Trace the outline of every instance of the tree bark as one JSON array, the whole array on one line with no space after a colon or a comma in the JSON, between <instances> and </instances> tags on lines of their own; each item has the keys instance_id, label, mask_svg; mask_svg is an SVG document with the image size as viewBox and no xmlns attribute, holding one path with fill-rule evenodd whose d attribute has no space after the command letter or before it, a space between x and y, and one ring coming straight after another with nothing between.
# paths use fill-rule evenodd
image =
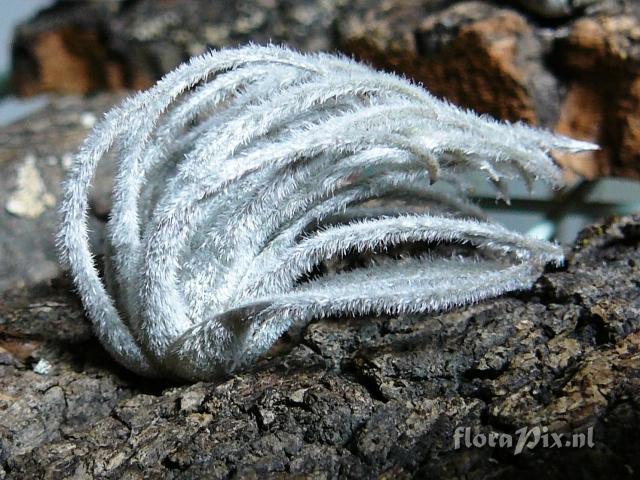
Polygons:
<instances>
[{"instance_id":1,"label":"tree bark","mask_svg":"<svg viewBox=\"0 0 640 480\"><path fill-rule=\"evenodd\" d=\"M640 469L637 453L640 437L640 217L613 218L585 230L576 243L564 267L547 271L532 289L441 314L414 316L322 320L287 335L254 367L217 382L178 385L140 378L120 368L96 342L68 281L57 267L33 278L39 261L48 262L53 254L52 226L56 214L46 202L37 209L39 215L16 216L4 208L17 187L9 184L1 188L3 241L27 248L21 260L3 253L0 267L14 266L0 303L0 478L283 478L423 478L427 477L492 478L633 478ZM57 178L63 175L67 156L99 113L117 98L104 96L88 100L59 100L46 110L0 134L8 147L0 161L3 179L29 156L48 194L58 197ZM516 435L520 428L537 426L555 434L585 433L593 427L593 448L526 448L519 454L512 448L455 446L456 430L469 427L471 437L492 432ZM91 217L99 249L99 230L108 209L108 185L99 184L93 195ZM35 201L46 193L26 186L22 201Z\"/></svg>"},{"instance_id":2,"label":"tree bark","mask_svg":"<svg viewBox=\"0 0 640 480\"><path fill-rule=\"evenodd\" d=\"M457 478L636 478L640 461L640 216L609 219L584 230L569 253L565 267L547 270L532 289L434 315L323 320L290 332L254 367L215 382L180 385L137 377L117 365L97 343L68 279L56 261L54 236L61 180L80 141L106 109L122 98L116 93L85 98L57 98L44 110L0 132L0 479L53 478ZM200 0L59 3L19 28L14 46L14 79L19 93L72 91L78 93L146 87L186 57L214 47L274 39L305 50L341 50L382 67L403 73L459 104L513 120L521 119L602 143L603 152L567 166L591 177L609 173L638 177L640 152L640 64L638 3L631 0L460 2L409 0L382 1L276 0L230 4ZM109 158L101 165L90 200L93 249L100 253L115 158ZM593 431L593 446L557 448L556 435L586 435ZM537 427L544 435L535 447L516 450L519 432ZM475 446L492 433L512 436L514 446Z\"/></svg>"},{"instance_id":3,"label":"tree bark","mask_svg":"<svg viewBox=\"0 0 640 480\"><path fill-rule=\"evenodd\" d=\"M432 92L462 106L501 118L538 124L570 136L597 142L603 150L578 157L563 157L559 160L569 169L589 178L610 175L640 178L640 3L635 0L508 0L501 1L387 0L274 0L215 2L208 0L174 0L163 2L152 0L100 0L89 2L58 2L18 28L13 43L13 84L17 94L32 95L41 92L85 93L106 90L145 88L179 63L210 48L233 46L251 41L283 43L305 51L340 51L406 76L425 85Z\"/></svg>"}]
</instances>

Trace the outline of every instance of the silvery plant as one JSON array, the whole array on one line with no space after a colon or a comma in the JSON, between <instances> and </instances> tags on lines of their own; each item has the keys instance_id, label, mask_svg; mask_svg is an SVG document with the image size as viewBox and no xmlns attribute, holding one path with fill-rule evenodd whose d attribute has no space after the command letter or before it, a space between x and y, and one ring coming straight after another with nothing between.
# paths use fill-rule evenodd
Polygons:
<instances>
[{"instance_id":1,"label":"silvery plant","mask_svg":"<svg viewBox=\"0 0 640 480\"><path fill-rule=\"evenodd\" d=\"M165 76L154 87L131 98L109 112L86 139L74 160L64 187L58 240L62 259L69 269L99 340L117 361L140 375L195 380L217 378L257 359L290 327L325 317L419 314L446 309L531 286L547 262L561 263L564 255L559 245L521 235L485 219L482 211L468 200L464 174L481 171L496 188L497 196L506 197L505 180L519 177L530 185L536 180L560 185L561 172L548 154L553 150L575 152L597 147L523 125L502 123L450 105L404 79L331 54L304 55L282 47L250 45L242 48L217 50L194 58ZM112 150L118 158L102 273L98 271L89 243L87 220L88 194L99 161ZM320 266L355 256L365 260L349 268L329 269Z\"/></svg>"}]
</instances>

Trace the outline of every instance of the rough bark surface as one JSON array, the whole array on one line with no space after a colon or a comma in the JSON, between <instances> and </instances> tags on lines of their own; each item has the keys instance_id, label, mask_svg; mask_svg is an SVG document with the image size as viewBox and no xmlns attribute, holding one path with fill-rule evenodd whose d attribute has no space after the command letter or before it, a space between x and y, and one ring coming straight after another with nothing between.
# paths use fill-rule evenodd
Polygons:
<instances>
[{"instance_id":1,"label":"rough bark surface","mask_svg":"<svg viewBox=\"0 0 640 480\"><path fill-rule=\"evenodd\" d=\"M590 179L604 174L640 178L640 4L635 0L513 0L493 1L395 0L266 0L252 1L166 0L98 0L90 2L59 2L16 30L13 52L13 82L19 95L31 95L42 91L84 93L107 89L144 88L182 61L211 47L231 46L248 42L283 42L302 50L340 50L378 66L405 74L452 102L508 120L522 120L554 128L565 134L598 142L604 150L576 158L561 158L567 167Z\"/></svg>"},{"instance_id":2,"label":"rough bark surface","mask_svg":"<svg viewBox=\"0 0 640 480\"><path fill-rule=\"evenodd\" d=\"M640 217L625 217L588 228L578 240L565 267L544 273L533 289L438 315L324 320L287 335L253 368L217 382L178 386L139 378L118 367L95 341L69 284L57 269L35 277L28 271L14 273L0 300L0 478L280 478L297 475L303 478L603 478L634 478L640 468L637 452L640 436ZM114 98L99 97L89 101L60 101L34 118L10 128L11 152L0 162L0 169L11 169L30 153L34 169L53 168L39 176L54 200L58 192L50 182L60 176L65 162L58 160L78 142L93 116ZM458 427L470 427L475 432L515 432L522 427L539 425L554 433L577 433L593 427L594 448L538 448L515 455L514 448L454 448L454 433ZM36 217L18 216L2 232L36 259L52 256L48 205ZM97 228L109 207L101 201L104 186L96 188L94 219ZM0 262L10 262L13 251L2 252ZM36 236L43 244L25 243Z\"/></svg>"},{"instance_id":3,"label":"rough bark surface","mask_svg":"<svg viewBox=\"0 0 640 480\"><path fill-rule=\"evenodd\" d=\"M61 274L54 245L55 226L58 220L55 208L61 189L61 183L75 151L103 111L122 97L112 94L99 96L85 100L73 97L56 99L47 108L24 120L0 130L0 233L0 292L13 287L27 286L31 284L55 278ZM92 210L91 222L94 244L100 244L102 230L101 225L110 207L110 180L114 162L110 159L101 165L90 198Z\"/></svg>"}]
</instances>

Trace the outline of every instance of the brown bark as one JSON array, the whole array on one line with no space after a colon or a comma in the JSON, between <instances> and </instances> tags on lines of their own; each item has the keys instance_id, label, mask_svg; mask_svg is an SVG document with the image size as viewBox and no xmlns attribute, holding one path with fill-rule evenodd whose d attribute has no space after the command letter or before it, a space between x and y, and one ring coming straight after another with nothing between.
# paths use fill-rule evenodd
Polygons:
<instances>
[{"instance_id":1,"label":"brown bark","mask_svg":"<svg viewBox=\"0 0 640 480\"><path fill-rule=\"evenodd\" d=\"M60 185L72 153L102 112L121 97L103 94L89 99L57 99L43 111L0 132L0 446L0 478L340 478L633 478L640 469L637 453L640 439L640 217L614 218L586 230L576 242L565 267L545 272L533 289L438 315L323 320L287 335L256 366L221 381L180 386L136 377L114 363L95 340L70 285L56 261L53 238ZM545 10L544 2L456 2L404 0L343 2L266 0L250 4L177 0L161 2L141 1L66 3L22 26L15 39L15 78L27 94L44 90L81 92L147 85L184 58L210 45L230 45L248 40L283 40L305 50L340 48L382 66L406 73L445 97L504 118L523 119L603 142L604 152L587 160L582 173L638 175L637 124L638 11L633 1L567 2L568 10ZM593 426L594 448L538 448L516 455L513 448L453 448L456 427L471 427L473 431L513 433L524 427L545 426L552 433L580 433ZM109 209L111 159L105 163L92 193L90 218L96 250L100 250L102 226Z\"/></svg>"},{"instance_id":2,"label":"brown bark","mask_svg":"<svg viewBox=\"0 0 640 480\"><path fill-rule=\"evenodd\" d=\"M145 88L184 59L213 47L233 46L251 41L284 43L303 50L340 50L381 67L402 73L455 103L508 120L522 120L556 129L561 133L598 142L603 150L575 158L559 158L568 168L588 178L612 175L640 178L640 46L640 4L634 0L474 1L412 0L359 0L348 2L337 0L276 0L213 2L208 0L132 1L101 0L90 2L60 2L18 28L14 41L13 85L17 93L25 96L41 92L83 93L106 90Z\"/></svg>"},{"instance_id":3,"label":"brown bark","mask_svg":"<svg viewBox=\"0 0 640 480\"><path fill-rule=\"evenodd\" d=\"M177 385L139 378L119 368L94 339L69 282L56 269L36 284L29 270L13 272L13 282L0 301L0 478L279 478L298 475L304 478L423 478L428 477L501 478L631 478L640 468L637 453L640 437L640 217L615 218L587 229L576 243L565 267L545 273L531 291L510 295L446 313L432 315L324 320L286 336L254 367L217 382ZM85 134L87 113L102 110L113 98L102 97L90 101L61 101L38 115L9 129L11 155L2 159L1 168L9 168L31 150L36 168L62 168L60 163L46 161L48 154L62 155ZM515 433L520 427L537 425L555 433L576 433L594 427L594 448L534 449L515 456L513 448L453 448L456 427L470 427L476 432ZM29 258L50 255L49 209L35 218L14 217L24 225L3 230L3 236L20 245L30 235L46 243L30 245ZM47 190L56 197L60 192L49 185ZM104 215L93 214L96 226Z\"/></svg>"},{"instance_id":4,"label":"brown bark","mask_svg":"<svg viewBox=\"0 0 640 480\"><path fill-rule=\"evenodd\" d=\"M113 94L98 96L88 100L73 98L55 99L48 108L22 121L0 130L0 233L0 292L12 287L19 287L55 278L61 274L56 255L54 237L56 224L58 220L55 205L61 192L61 183L81 140L86 136L103 111L121 97ZM105 219L109 208L110 180L114 162L110 157L100 168L96 178L96 184L90 195L92 239L95 244L100 244L102 228L100 219Z\"/></svg>"}]
</instances>

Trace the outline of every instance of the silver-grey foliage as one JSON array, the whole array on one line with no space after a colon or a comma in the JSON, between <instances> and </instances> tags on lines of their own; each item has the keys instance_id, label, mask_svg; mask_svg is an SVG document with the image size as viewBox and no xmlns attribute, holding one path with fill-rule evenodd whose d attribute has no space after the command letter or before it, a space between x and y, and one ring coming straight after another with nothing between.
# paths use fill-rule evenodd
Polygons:
<instances>
[{"instance_id":1,"label":"silver-grey foliage","mask_svg":"<svg viewBox=\"0 0 640 480\"><path fill-rule=\"evenodd\" d=\"M519 177L530 184L536 179L558 184L562 175L548 155L550 150L581 151L596 147L525 126L500 123L451 106L405 80L329 54L304 55L277 46L252 46L216 51L192 59L163 78L155 87L137 95L110 111L85 141L74 161L65 185L59 240L60 248L100 341L119 362L140 374L205 380L232 370L264 353L289 326L330 315L419 313L447 308L529 286L547 262L562 262L561 247L524 236L482 219L484 214L466 199L462 173L481 170L505 198L504 179ZM89 191L98 162L110 149L116 149L120 162L114 185L103 283L89 250L86 217ZM457 244L475 247L477 256L436 248L419 256L372 262L367 266L336 274L308 276L322 261L416 242ZM451 185L449 190L434 188L434 183Z\"/></svg>"}]
</instances>

